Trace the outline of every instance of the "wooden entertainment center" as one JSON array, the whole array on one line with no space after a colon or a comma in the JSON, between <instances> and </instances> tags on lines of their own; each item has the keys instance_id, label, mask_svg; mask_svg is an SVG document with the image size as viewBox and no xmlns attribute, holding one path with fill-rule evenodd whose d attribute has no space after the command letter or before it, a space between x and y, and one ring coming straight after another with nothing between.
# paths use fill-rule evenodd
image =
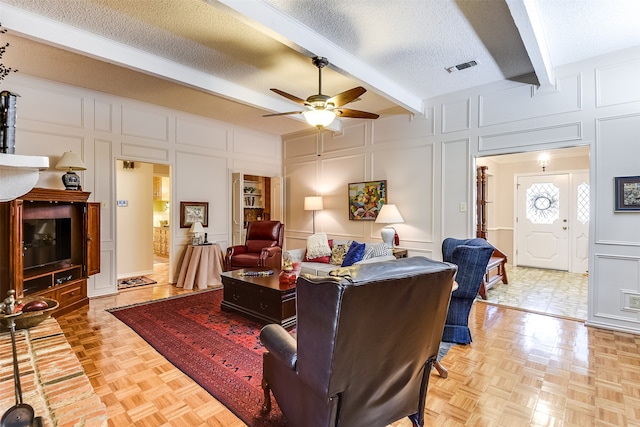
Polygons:
<instances>
[{"instance_id":1,"label":"wooden entertainment center","mask_svg":"<svg viewBox=\"0 0 640 427\"><path fill-rule=\"evenodd\" d=\"M88 304L87 289L87 277L100 272L100 204L88 202L90 193L81 191L34 188L28 193L15 200L0 203L0 300L5 298L9 289L15 289L17 298L39 296L58 300L59 308L52 313L54 317Z\"/></svg>"}]
</instances>

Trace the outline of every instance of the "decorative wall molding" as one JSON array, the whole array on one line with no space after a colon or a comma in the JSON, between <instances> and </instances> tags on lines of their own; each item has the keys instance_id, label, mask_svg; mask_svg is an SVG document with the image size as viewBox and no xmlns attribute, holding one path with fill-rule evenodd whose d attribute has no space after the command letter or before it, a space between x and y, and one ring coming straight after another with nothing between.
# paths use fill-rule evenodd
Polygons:
<instances>
[{"instance_id":1,"label":"decorative wall molding","mask_svg":"<svg viewBox=\"0 0 640 427\"><path fill-rule=\"evenodd\" d=\"M32 120L37 122L80 129L85 128L84 101L84 97L74 93L73 91L67 91L55 89L48 89L43 87L25 86L20 86L18 90L20 97L17 103L17 114L18 120Z\"/></svg>"},{"instance_id":2,"label":"decorative wall molding","mask_svg":"<svg viewBox=\"0 0 640 427\"><path fill-rule=\"evenodd\" d=\"M177 144L216 150L225 151L229 149L227 142L227 130L223 127L213 127L209 121L177 116L175 119L175 140Z\"/></svg>"},{"instance_id":3,"label":"decorative wall molding","mask_svg":"<svg viewBox=\"0 0 640 427\"><path fill-rule=\"evenodd\" d=\"M596 244L601 245L623 246L624 247L640 247L640 242L626 241L621 241L607 240L599 239L595 241ZM629 215L627 214L625 213L625 215Z\"/></svg>"},{"instance_id":4,"label":"decorative wall molding","mask_svg":"<svg viewBox=\"0 0 640 427\"><path fill-rule=\"evenodd\" d=\"M364 148L368 139L367 138L367 122L355 122L345 125L345 122L343 122L341 134L334 135L330 132L323 132L320 142L320 154L338 153L353 149ZM349 138L345 138L345 134L348 134Z\"/></svg>"},{"instance_id":5,"label":"decorative wall molding","mask_svg":"<svg viewBox=\"0 0 640 427\"><path fill-rule=\"evenodd\" d=\"M475 216L468 213L476 211L472 205L473 188L475 188L475 172L471 172L470 138L463 138L454 140L442 141L441 154L441 173L442 191L440 195L441 213L440 211L441 224L440 228L443 238L456 236L460 237L471 236L475 234L470 221ZM459 203L466 203L466 211L461 211Z\"/></svg>"},{"instance_id":6,"label":"decorative wall molding","mask_svg":"<svg viewBox=\"0 0 640 427\"><path fill-rule=\"evenodd\" d=\"M94 130L102 132L112 133L112 129L113 115L113 105L110 103L102 102L94 98Z\"/></svg>"},{"instance_id":7,"label":"decorative wall molding","mask_svg":"<svg viewBox=\"0 0 640 427\"><path fill-rule=\"evenodd\" d=\"M308 215L304 215L304 197L309 195L322 194L324 192L318 192L317 186L320 179L320 165L316 158L312 160L300 161L293 163L285 163L283 168L284 184L285 188L284 195L284 210L283 214L285 226L285 238L288 238L291 233L311 233L312 227L312 217L311 212L307 212ZM323 231L319 218L316 218L316 227L317 231Z\"/></svg>"},{"instance_id":8,"label":"decorative wall molding","mask_svg":"<svg viewBox=\"0 0 640 427\"><path fill-rule=\"evenodd\" d=\"M422 138L436 135L435 134L434 106L425 109L426 115L421 115L397 114L383 115L378 119L371 122L372 133L371 138L371 143L373 146L386 143L404 141L408 139Z\"/></svg>"},{"instance_id":9,"label":"decorative wall molding","mask_svg":"<svg viewBox=\"0 0 640 427\"><path fill-rule=\"evenodd\" d=\"M539 146L542 144L551 144L572 141L582 141L582 122L573 122L552 126L524 129L517 131L492 134L483 135L479 136L479 144L478 151L483 152L509 147L513 149L535 146Z\"/></svg>"},{"instance_id":10,"label":"decorative wall molding","mask_svg":"<svg viewBox=\"0 0 640 427\"><path fill-rule=\"evenodd\" d=\"M308 134L300 135L284 138L283 147L285 161L295 160L311 156L316 156L320 155L319 147L321 135L320 133L314 133L312 134Z\"/></svg>"},{"instance_id":11,"label":"decorative wall molding","mask_svg":"<svg viewBox=\"0 0 640 427\"><path fill-rule=\"evenodd\" d=\"M531 85L531 97L551 95L556 94L560 92L558 81L557 78L553 84L544 85L540 86L536 85Z\"/></svg>"},{"instance_id":12,"label":"decorative wall molding","mask_svg":"<svg viewBox=\"0 0 640 427\"><path fill-rule=\"evenodd\" d=\"M263 134L253 133L241 130L233 130L232 135L233 147L232 151L243 156L257 157L264 161L267 159L280 160L281 152L280 145L282 140L278 137L268 137Z\"/></svg>"},{"instance_id":13,"label":"decorative wall molding","mask_svg":"<svg viewBox=\"0 0 640 427\"><path fill-rule=\"evenodd\" d=\"M443 103L441 109L441 128L443 134L470 129L470 119L471 115L470 108L470 98L452 103Z\"/></svg>"},{"instance_id":14,"label":"decorative wall molding","mask_svg":"<svg viewBox=\"0 0 640 427\"><path fill-rule=\"evenodd\" d=\"M116 281L115 274L115 249L105 250L101 249L100 258L100 274L91 277L94 281L94 285L92 289L94 291L93 296L107 295L113 293L113 285Z\"/></svg>"},{"instance_id":15,"label":"decorative wall molding","mask_svg":"<svg viewBox=\"0 0 640 427\"><path fill-rule=\"evenodd\" d=\"M636 84L631 86L625 82L637 80L637 76L640 75L640 58L634 60L603 67L599 67L595 69L596 90L596 107L598 108L640 101L640 85Z\"/></svg>"},{"instance_id":16,"label":"decorative wall molding","mask_svg":"<svg viewBox=\"0 0 640 427\"><path fill-rule=\"evenodd\" d=\"M110 202L116 199L111 183L115 180L114 176L113 147L112 141L100 139L94 139L93 162L93 172L95 176L94 183L93 200L98 201L105 202L101 208L101 249L105 249L105 244L110 245L115 245L115 203Z\"/></svg>"},{"instance_id":17,"label":"decorative wall molding","mask_svg":"<svg viewBox=\"0 0 640 427\"><path fill-rule=\"evenodd\" d=\"M637 225L640 218L638 212L614 212L615 195L614 180L615 176L633 176L638 175L638 164L637 160L640 156L640 146L638 142L638 129L640 129L640 113L628 114L596 118L595 123L596 134L595 143L595 183L592 190L598 196L600 203L592 204L595 224L595 235L594 242L598 244L623 247L640 247L640 229Z\"/></svg>"},{"instance_id":18,"label":"decorative wall molding","mask_svg":"<svg viewBox=\"0 0 640 427\"><path fill-rule=\"evenodd\" d=\"M532 90L532 85L520 85L506 89L479 95L478 127L483 127L516 122L522 120L555 115L582 110L582 74L577 73L555 78L557 91L545 91L540 94Z\"/></svg>"},{"instance_id":19,"label":"decorative wall molding","mask_svg":"<svg viewBox=\"0 0 640 427\"><path fill-rule=\"evenodd\" d=\"M594 270L595 278L598 283L605 283L613 277L620 274L626 278L623 287L618 288L618 292L611 292L604 287L593 290L594 294L592 295L594 316L607 319L613 320L617 322L621 321L635 323L640 323L640 313L630 313L624 309L628 301L623 299L620 292L622 292L626 289L631 289L637 292L640 290L640 256L620 255L596 253L594 256Z\"/></svg>"},{"instance_id":20,"label":"decorative wall molding","mask_svg":"<svg viewBox=\"0 0 640 427\"><path fill-rule=\"evenodd\" d=\"M157 161L166 162L169 160L169 149L151 147L140 145L126 143L122 143L121 148L121 152L122 156L136 159L141 161L143 160L147 160L151 162Z\"/></svg>"},{"instance_id":21,"label":"decorative wall molding","mask_svg":"<svg viewBox=\"0 0 640 427\"><path fill-rule=\"evenodd\" d=\"M390 146L369 153L370 169L370 175L365 176L365 180L387 179L388 195L389 202L396 204L404 218L406 224L399 224L395 226L399 235L406 229L410 230L409 238L417 241L432 242L435 234L436 205L433 201L436 196L436 156L434 144L430 143L420 145ZM380 239L379 227L371 227L370 239Z\"/></svg>"},{"instance_id":22,"label":"decorative wall molding","mask_svg":"<svg viewBox=\"0 0 640 427\"><path fill-rule=\"evenodd\" d=\"M126 104L121 106L121 131L122 135L148 139L164 142L169 142L169 116L164 113L160 113L153 111L146 111L137 106L135 107Z\"/></svg>"}]
</instances>

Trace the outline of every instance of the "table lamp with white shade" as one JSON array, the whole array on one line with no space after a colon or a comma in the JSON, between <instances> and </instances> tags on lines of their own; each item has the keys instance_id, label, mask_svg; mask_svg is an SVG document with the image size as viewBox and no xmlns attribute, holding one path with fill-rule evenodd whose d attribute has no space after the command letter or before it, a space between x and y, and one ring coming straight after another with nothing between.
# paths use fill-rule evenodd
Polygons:
<instances>
[{"instance_id":1,"label":"table lamp with white shade","mask_svg":"<svg viewBox=\"0 0 640 427\"><path fill-rule=\"evenodd\" d=\"M323 210L323 203L322 196L306 196L304 202L304 210L311 210L313 217L313 234L315 234L315 210Z\"/></svg>"},{"instance_id":2,"label":"table lamp with white shade","mask_svg":"<svg viewBox=\"0 0 640 427\"><path fill-rule=\"evenodd\" d=\"M381 235L383 242L391 248L394 246L393 242L396 231L391 225L392 224L404 223L404 219L397 208L395 204L385 204L381 208L375 221L377 223L387 224L381 231Z\"/></svg>"},{"instance_id":3,"label":"table lamp with white shade","mask_svg":"<svg viewBox=\"0 0 640 427\"><path fill-rule=\"evenodd\" d=\"M192 242L193 245L198 245L201 243L201 239L200 234L204 232L204 229L201 222L199 221L195 221L197 222L192 223L189 233L193 235Z\"/></svg>"},{"instance_id":4,"label":"table lamp with white shade","mask_svg":"<svg viewBox=\"0 0 640 427\"><path fill-rule=\"evenodd\" d=\"M64 170L68 171L62 176L63 185L64 183L66 190L81 190L80 178L74 172L87 169L80 157L75 152L69 151L64 153L56 165L55 168L59 170Z\"/></svg>"}]
</instances>

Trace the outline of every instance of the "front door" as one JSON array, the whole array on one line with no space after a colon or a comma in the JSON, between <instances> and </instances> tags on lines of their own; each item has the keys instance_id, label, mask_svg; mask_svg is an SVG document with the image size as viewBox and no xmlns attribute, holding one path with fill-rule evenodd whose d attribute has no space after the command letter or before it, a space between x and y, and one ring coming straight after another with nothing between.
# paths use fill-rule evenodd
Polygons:
<instances>
[{"instance_id":1,"label":"front door","mask_svg":"<svg viewBox=\"0 0 640 427\"><path fill-rule=\"evenodd\" d=\"M517 178L517 249L516 253L517 265L539 268L562 270L569 270L569 223L568 174L545 174L536 176L521 176Z\"/></svg>"}]
</instances>

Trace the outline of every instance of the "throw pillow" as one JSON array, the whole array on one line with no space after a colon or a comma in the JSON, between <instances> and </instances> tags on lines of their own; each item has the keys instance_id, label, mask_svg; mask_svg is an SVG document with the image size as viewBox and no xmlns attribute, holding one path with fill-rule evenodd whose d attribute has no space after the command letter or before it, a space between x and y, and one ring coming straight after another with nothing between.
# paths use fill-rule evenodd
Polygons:
<instances>
[{"instance_id":1,"label":"throw pillow","mask_svg":"<svg viewBox=\"0 0 640 427\"><path fill-rule=\"evenodd\" d=\"M312 262L319 263L330 264L331 258L331 256L321 256L323 257L312 258L310 259L305 257L304 260L304 262Z\"/></svg>"},{"instance_id":2,"label":"throw pillow","mask_svg":"<svg viewBox=\"0 0 640 427\"><path fill-rule=\"evenodd\" d=\"M376 244L367 244L363 259L376 258L374 257L393 255L392 250L384 243L380 243Z\"/></svg>"},{"instance_id":3,"label":"throw pillow","mask_svg":"<svg viewBox=\"0 0 640 427\"><path fill-rule=\"evenodd\" d=\"M365 248L365 243L359 243L354 240L351 244L347 253L343 260L342 267L350 266L359 261L362 260L364 254Z\"/></svg>"},{"instance_id":4,"label":"throw pillow","mask_svg":"<svg viewBox=\"0 0 640 427\"><path fill-rule=\"evenodd\" d=\"M342 263L349 249L351 242L348 242L344 244L337 244L332 247L332 253L330 263L337 266L342 266Z\"/></svg>"},{"instance_id":5,"label":"throw pillow","mask_svg":"<svg viewBox=\"0 0 640 427\"><path fill-rule=\"evenodd\" d=\"M317 233L313 235L308 237L307 242L307 249L306 258L311 259L328 256L330 257L332 252L328 240L326 233Z\"/></svg>"}]
</instances>

